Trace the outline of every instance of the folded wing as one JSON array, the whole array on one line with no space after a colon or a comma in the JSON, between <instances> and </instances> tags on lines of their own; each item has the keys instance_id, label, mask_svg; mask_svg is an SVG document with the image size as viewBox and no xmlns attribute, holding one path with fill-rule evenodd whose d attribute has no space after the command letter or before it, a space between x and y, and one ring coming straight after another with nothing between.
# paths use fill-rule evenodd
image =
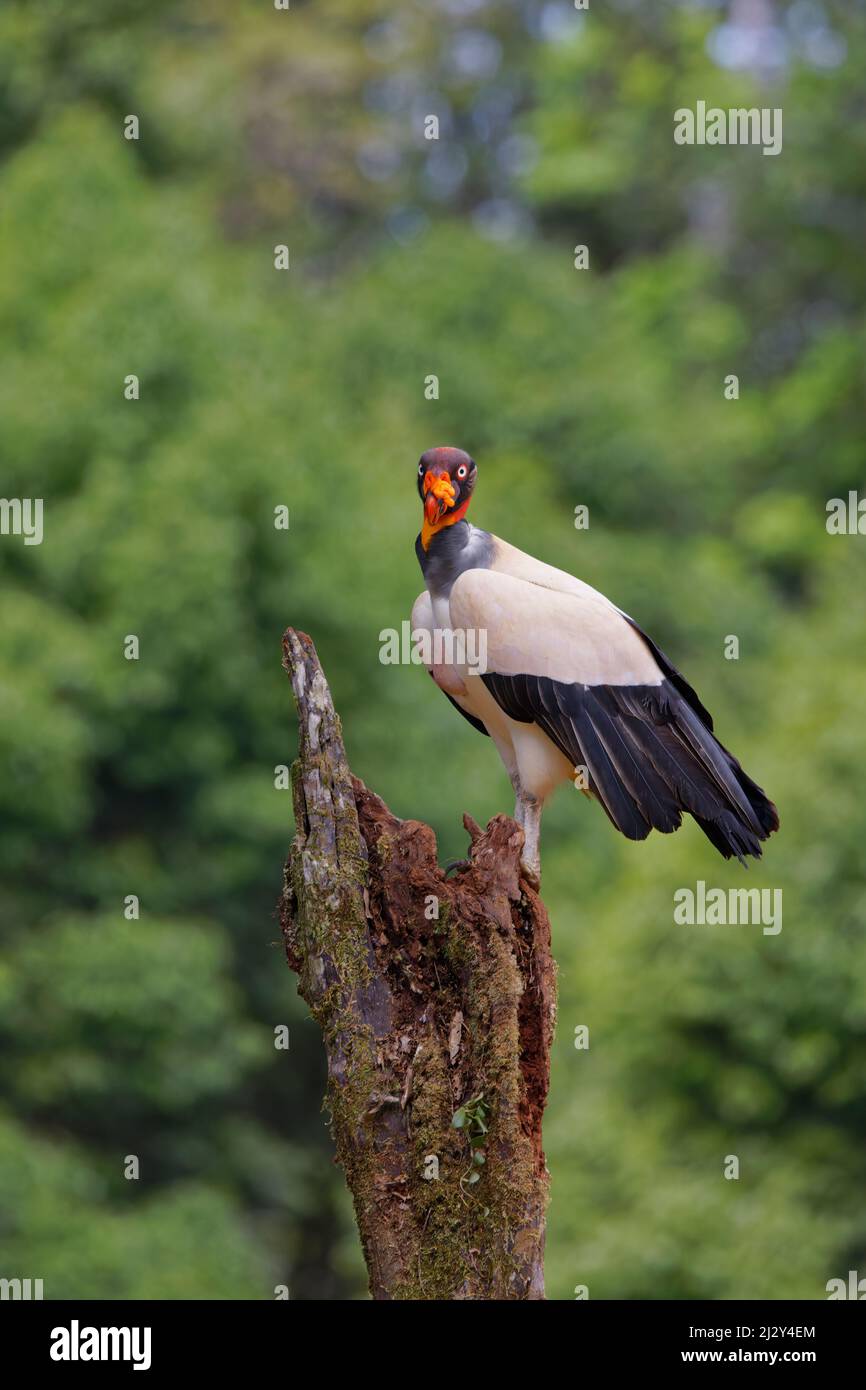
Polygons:
<instances>
[{"instance_id":1,"label":"folded wing","mask_svg":"<svg viewBox=\"0 0 866 1390\"><path fill-rule=\"evenodd\" d=\"M536 724L575 767L586 768L587 790L600 801L613 824L630 839L644 839L653 828L666 833L679 828L684 810L692 815L723 857L761 856L760 842L779 826L775 807L714 736L710 716L684 678L628 617L592 588L501 544L495 568L465 571L456 581L449 596L452 626L477 629L486 640L486 672L481 678L501 709L513 720Z\"/></svg>"}]
</instances>

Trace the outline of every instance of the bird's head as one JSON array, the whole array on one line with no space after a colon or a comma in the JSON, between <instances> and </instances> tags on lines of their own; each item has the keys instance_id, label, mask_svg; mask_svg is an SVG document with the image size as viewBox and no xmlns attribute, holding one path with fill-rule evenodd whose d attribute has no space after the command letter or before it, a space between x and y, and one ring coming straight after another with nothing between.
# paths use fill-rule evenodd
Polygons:
<instances>
[{"instance_id":1,"label":"bird's head","mask_svg":"<svg viewBox=\"0 0 866 1390\"><path fill-rule=\"evenodd\" d=\"M418 465L417 481L418 491L424 506L424 519L421 536L423 546L426 551L433 536L439 531L463 519L469 504L477 475L477 466L471 457L461 449L450 447L438 447L429 450L422 455Z\"/></svg>"}]
</instances>

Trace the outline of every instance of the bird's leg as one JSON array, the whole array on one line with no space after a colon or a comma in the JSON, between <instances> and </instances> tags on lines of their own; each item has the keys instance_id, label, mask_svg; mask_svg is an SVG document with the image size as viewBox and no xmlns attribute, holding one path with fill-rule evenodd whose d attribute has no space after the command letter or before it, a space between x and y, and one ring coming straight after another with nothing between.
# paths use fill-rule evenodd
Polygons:
<instances>
[{"instance_id":1,"label":"bird's leg","mask_svg":"<svg viewBox=\"0 0 866 1390\"><path fill-rule=\"evenodd\" d=\"M522 818L515 817L524 830L524 846L521 864L526 877L532 887L537 890L540 886L540 828L543 805L541 800L524 792L520 797Z\"/></svg>"},{"instance_id":2,"label":"bird's leg","mask_svg":"<svg viewBox=\"0 0 866 1390\"><path fill-rule=\"evenodd\" d=\"M515 795L515 804L514 819L520 827L524 829L525 811L525 799L519 774L515 763L510 766L506 764Z\"/></svg>"},{"instance_id":3,"label":"bird's leg","mask_svg":"<svg viewBox=\"0 0 866 1390\"><path fill-rule=\"evenodd\" d=\"M540 861L539 844L542 803L539 799L524 791L516 768L511 773L511 780L516 796L514 819L524 832L524 847L521 859L521 869L528 882L537 891L540 887Z\"/></svg>"}]
</instances>

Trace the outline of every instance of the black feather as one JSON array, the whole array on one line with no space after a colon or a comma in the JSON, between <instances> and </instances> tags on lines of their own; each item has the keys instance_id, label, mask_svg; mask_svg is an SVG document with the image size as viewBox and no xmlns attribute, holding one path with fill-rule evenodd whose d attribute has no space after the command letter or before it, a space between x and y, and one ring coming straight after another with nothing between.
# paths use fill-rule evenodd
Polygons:
<instances>
[{"instance_id":1,"label":"black feather","mask_svg":"<svg viewBox=\"0 0 866 1390\"><path fill-rule=\"evenodd\" d=\"M623 686L567 684L544 677L487 673L481 678L499 705L513 720L535 723L574 765L587 767L589 790L598 799L614 825L630 839L643 840L653 828L669 834L681 825L683 811L690 813L723 857L761 857L760 843L779 826L775 807L712 733L712 719L683 677L662 658L671 675L656 686Z\"/></svg>"},{"instance_id":2,"label":"black feather","mask_svg":"<svg viewBox=\"0 0 866 1390\"><path fill-rule=\"evenodd\" d=\"M489 736L488 731L482 721L466 711L447 691L443 691L448 699L453 706L476 730L485 735Z\"/></svg>"},{"instance_id":3,"label":"black feather","mask_svg":"<svg viewBox=\"0 0 866 1390\"><path fill-rule=\"evenodd\" d=\"M649 649L662 672L690 706L694 709L711 733L714 727L712 717L701 701L694 689L678 669L653 640L628 614L618 610L634 630L638 633Z\"/></svg>"}]
</instances>

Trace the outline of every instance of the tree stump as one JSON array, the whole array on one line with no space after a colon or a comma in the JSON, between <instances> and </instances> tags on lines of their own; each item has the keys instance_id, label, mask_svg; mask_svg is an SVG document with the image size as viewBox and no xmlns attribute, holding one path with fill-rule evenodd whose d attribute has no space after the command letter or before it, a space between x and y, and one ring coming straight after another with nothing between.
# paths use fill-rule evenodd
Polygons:
<instances>
[{"instance_id":1,"label":"tree stump","mask_svg":"<svg viewBox=\"0 0 866 1390\"><path fill-rule=\"evenodd\" d=\"M541 1299L548 1176L542 1146L542 1118L549 1084L549 1056L555 1017L555 968L550 949L550 923L543 903L520 872L521 830L511 818L498 814L483 831L467 816L462 817L471 841L469 861L450 878L438 867L435 834L424 822L397 819L380 798L351 774L329 689L310 637L289 628L283 639L283 663L292 683L300 724L299 756L292 769L296 833L285 869L281 922L289 964L299 977L299 988L322 1032L328 1063L328 1102L337 1154L351 1192L374 1299Z\"/></svg>"}]
</instances>

